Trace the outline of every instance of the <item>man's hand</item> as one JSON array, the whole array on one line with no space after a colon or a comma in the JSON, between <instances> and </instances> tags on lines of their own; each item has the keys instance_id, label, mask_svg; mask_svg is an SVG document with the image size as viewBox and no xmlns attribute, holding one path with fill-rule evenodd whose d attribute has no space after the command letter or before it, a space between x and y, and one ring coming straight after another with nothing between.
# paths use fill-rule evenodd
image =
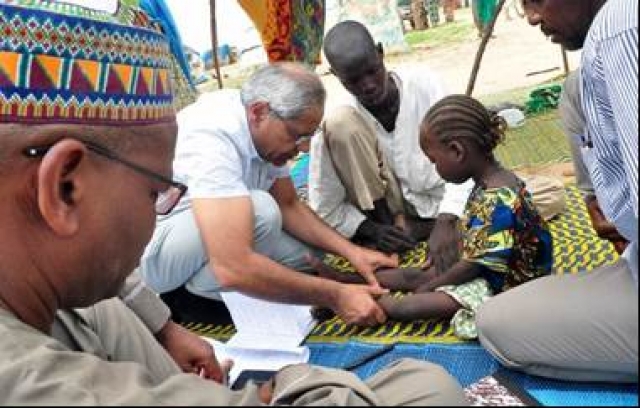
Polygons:
<instances>
[{"instance_id":1,"label":"man's hand","mask_svg":"<svg viewBox=\"0 0 640 408\"><path fill-rule=\"evenodd\" d=\"M612 242L615 247L617 252L622 253L626 248L628 241L620 235L615 226L608 221L604 215L595 196L585 196L585 202L591 221L593 227L599 237Z\"/></svg>"},{"instance_id":2,"label":"man's hand","mask_svg":"<svg viewBox=\"0 0 640 408\"><path fill-rule=\"evenodd\" d=\"M156 334L156 338L172 357L184 372L197 374L220 383L224 383L232 364L231 361L224 361L221 365L217 360L213 348L203 339L176 323L169 320L161 330Z\"/></svg>"},{"instance_id":3,"label":"man's hand","mask_svg":"<svg viewBox=\"0 0 640 408\"><path fill-rule=\"evenodd\" d=\"M429 239L428 244L430 263L438 273L444 273L458 261L460 257L460 244L462 239L460 231L458 227L458 218L450 214L440 214L437 219L434 227Z\"/></svg>"},{"instance_id":4,"label":"man's hand","mask_svg":"<svg viewBox=\"0 0 640 408\"><path fill-rule=\"evenodd\" d=\"M383 253L360 247L354 245L354 250L350 252L347 258L356 270L365 280L368 284L375 288L379 289L380 287L376 277L375 276L375 271L381 268L394 268L398 267L398 257L383 254Z\"/></svg>"},{"instance_id":5,"label":"man's hand","mask_svg":"<svg viewBox=\"0 0 640 408\"><path fill-rule=\"evenodd\" d=\"M397 253L413 249L417 243L414 239L401 228L394 225L387 225L379 224L367 219L361 224L356 233L356 237L360 237L372 242L375 244L376 248L386 253Z\"/></svg>"},{"instance_id":6,"label":"man's hand","mask_svg":"<svg viewBox=\"0 0 640 408\"><path fill-rule=\"evenodd\" d=\"M272 379L259 386L258 392L258 396L261 402L266 405L270 405L272 401L275 387L274 379Z\"/></svg>"},{"instance_id":7,"label":"man's hand","mask_svg":"<svg viewBox=\"0 0 640 408\"><path fill-rule=\"evenodd\" d=\"M365 285L351 284L342 284L337 296L336 303L333 310L345 323L363 326L374 326L384 323L387 318L383 310L375 300L389 291L383 289Z\"/></svg>"}]
</instances>

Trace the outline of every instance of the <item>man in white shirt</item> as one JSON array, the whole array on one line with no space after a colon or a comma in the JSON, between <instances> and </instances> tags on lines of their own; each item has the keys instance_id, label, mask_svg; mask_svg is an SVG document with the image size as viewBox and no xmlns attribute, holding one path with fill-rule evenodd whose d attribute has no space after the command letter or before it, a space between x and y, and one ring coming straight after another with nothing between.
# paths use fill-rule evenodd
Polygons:
<instances>
[{"instance_id":1,"label":"man in white shirt","mask_svg":"<svg viewBox=\"0 0 640 408\"><path fill-rule=\"evenodd\" d=\"M326 224L298 198L286 163L299 153L300 145L316 132L323 115L326 93L317 75L298 64L275 64L259 69L244 85L241 91L231 90L206 94L178 115L179 132L174 163L174 174L189 187L188 193L171 215L160 219L152 240L146 249L138 270L151 287L162 294L184 285L192 294L220 300L219 291L234 290L256 297L284 303L315 305L331 309L347 323L373 326L387 319L374 298L383 293L372 273L381 266L397 266L397 260L378 252L354 245ZM313 248L345 256L370 285L347 285L315 276L306 258Z\"/></svg>"},{"instance_id":2,"label":"man in white shirt","mask_svg":"<svg viewBox=\"0 0 640 408\"><path fill-rule=\"evenodd\" d=\"M332 28L325 38L324 51L333 72L353 97L351 102L329 113L324 122L322 134L312 139L309 188L310 205L321 217L346 237L356 242L371 243L385 252L396 252L413 248L418 240L429 238L430 255L435 267L443 271L457 260L458 235L456 223L464 208L472 183L457 186L445 183L437 173L435 167L423 153L419 146L419 126L423 117L432 105L444 96L445 92L437 78L427 70L390 72L384 67L382 45L376 46L370 34L362 24L354 21L345 21Z\"/></svg>"}]
</instances>

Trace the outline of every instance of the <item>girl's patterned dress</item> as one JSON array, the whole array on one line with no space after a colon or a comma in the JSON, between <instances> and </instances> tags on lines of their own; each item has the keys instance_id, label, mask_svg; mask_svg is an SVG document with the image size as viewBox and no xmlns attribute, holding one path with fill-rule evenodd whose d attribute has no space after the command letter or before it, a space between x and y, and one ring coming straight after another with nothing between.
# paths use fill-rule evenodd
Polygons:
<instances>
[{"instance_id":1,"label":"girl's patterned dress","mask_svg":"<svg viewBox=\"0 0 640 408\"><path fill-rule=\"evenodd\" d=\"M450 295L463 306L451 320L457 336L467 339L476 338L475 314L479 306L493 295L528 281L550 273L552 265L552 238L545 222L532 203L531 197L522 181L517 189L506 187L487 189L480 186L476 186L467 203L464 216L461 221L463 240L462 260L481 265L483 270L482 275L470 282L455 286L447 286L436 289Z\"/></svg>"}]
</instances>

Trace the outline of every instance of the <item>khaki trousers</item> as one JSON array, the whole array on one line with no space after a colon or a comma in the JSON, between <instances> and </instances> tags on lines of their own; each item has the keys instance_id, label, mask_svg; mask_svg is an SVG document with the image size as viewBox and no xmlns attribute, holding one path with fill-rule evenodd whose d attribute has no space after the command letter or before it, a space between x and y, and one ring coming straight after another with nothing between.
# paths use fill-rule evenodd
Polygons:
<instances>
[{"instance_id":1,"label":"khaki trousers","mask_svg":"<svg viewBox=\"0 0 640 408\"><path fill-rule=\"evenodd\" d=\"M591 272L578 275L549 276L526 283L492 298L479 309L477 324L481 343L505 366L532 374L557 379L578 381L638 382L638 289L625 260L616 264L599 268Z\"/></svg>"},{"instance_id":2,"label":"khaki trousers","mask_svg":"<svg viewBox=\"0 0 640 408\"><path fill-rule=\"evenodd\" d=\"M335 170L345 189L349 202L361 211L369 211L374 209L374 202L384 198L387 202L392 214L404 213L404 199L398 182L380 148L375 131L356 109L345 106L335 110L324 122L324 136Z\"/></svg>"}]
</instances>

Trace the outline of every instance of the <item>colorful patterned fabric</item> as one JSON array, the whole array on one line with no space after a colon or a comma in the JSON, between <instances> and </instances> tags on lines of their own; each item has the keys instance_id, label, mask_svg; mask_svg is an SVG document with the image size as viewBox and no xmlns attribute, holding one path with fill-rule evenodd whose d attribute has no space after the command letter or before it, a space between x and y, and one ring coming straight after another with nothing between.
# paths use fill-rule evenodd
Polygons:
<instances>
[{"instance_id":1,"label":"colorful patterned fabric","mask_svg":"<svg viewBox=\"0 0 640 408\"><path fill-rule=\"evenodd\" d=\"M144 12L121 2L114 14L74 5L62 1L0 0L0 121L22 123L88 123L94 125L140 125L174 120L175 114L170 76L171 58L168 44L159 27L150 21Z\"/></svg>"},{"instance_id":2,"label":"colorful patterned fabric","mask_svg":"<svg viewBox=\"0 0 640 408\"><path fill-rule=\"evenodd\" d=\"M488 190L477 185L469 199L461 223L463 231L463 259L473 263L483 265L485 271L483 275L496 293L513 287L532 279L548 274L551 270L553 255L552 238L546 224L532 203L530 195L521 181L518 191L505 187Z\"/></svg>"},{"instance_id":3,"label":"colorful patterned fabric","mask_svg":"<svg viewBox=\"0 0 640 408\"><path fill-rule=\"evenodd\" d=\"M185 54L181 37L176 24L165 0L139 0L139 7L147 13L158 25L162 27L163 34L165 34L169 43L172 56L172 66L170 72L170 80L173 85L174 99L174 105L177 111L181 110L185 107L195 102L199 94L193 83L191 76L191 70ZM135 0L126 0L129 1L137 1Z\"/></svg>"},{"instance_id":4,"label":"colorful patterned fabric","mask_svg":"<svg viewBox=\"0 0 640 408\"><path fill-rule=\"evenodd\" d=\"M325 0L238 0L240 4L247 13L260 33L262 41L270 62L291 61L296 61L314 65L319 64L324 33L325 11Z\"/></svg>"},{"instance_id":5,"label":"colorful patterned fabric","mask_svg":"<svg viewBox=\"0 0 640 408\"><path fill-rule=\"evenodd\" d=\"M488 300L493 294L488 282L483 278L477 278L473 280L459 285L448 285L436 289L436 291L446 293L458 302L462 306L451 319L450 323L456 336L461 339L466 340L472 340L477 338L476 313L480 306Z\"/></svg>"}]
</instances>

